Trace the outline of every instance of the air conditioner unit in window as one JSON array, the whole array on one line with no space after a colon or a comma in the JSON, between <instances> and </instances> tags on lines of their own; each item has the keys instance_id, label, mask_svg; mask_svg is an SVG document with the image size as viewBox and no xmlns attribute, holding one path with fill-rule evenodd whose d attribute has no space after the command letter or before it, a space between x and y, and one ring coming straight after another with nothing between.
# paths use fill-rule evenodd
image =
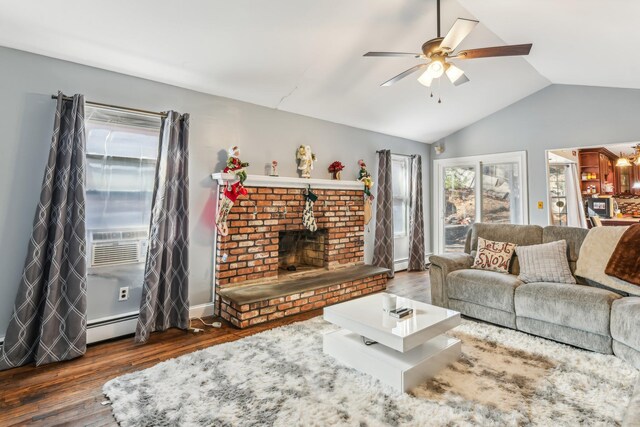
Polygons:
<instances>
[{"instance_id":1,"label":"air conditioner unit in window","mask_svg":"<svg viewBox=\"0 0 640 427\"><path fill-rule=\"evenodd\" d=\"M137 264L145 261L148 243L148 232L145 230L112 230L108 231L90 231L90 268L108 266L130 264Z\"/></svg>"}]
</instances>

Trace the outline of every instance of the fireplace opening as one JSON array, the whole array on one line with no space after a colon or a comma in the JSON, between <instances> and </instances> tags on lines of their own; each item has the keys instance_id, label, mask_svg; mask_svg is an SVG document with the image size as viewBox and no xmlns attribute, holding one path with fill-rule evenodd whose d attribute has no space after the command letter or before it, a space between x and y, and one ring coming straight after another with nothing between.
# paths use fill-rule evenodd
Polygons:
<instances>
[{"instance_id":1,"label":"fireplace opening","mask_svg":"<svg viewBox=\"0 0 640 427\"><path fill-rule=\"evenodd\" d=\"M311 232L307 230L283 231L279 232L279 275L282 275L303 273L324 268L326 264L325 257L325 242L327 234L327 229L320 229L315 232Z\"/></svg>"}]
</instances>

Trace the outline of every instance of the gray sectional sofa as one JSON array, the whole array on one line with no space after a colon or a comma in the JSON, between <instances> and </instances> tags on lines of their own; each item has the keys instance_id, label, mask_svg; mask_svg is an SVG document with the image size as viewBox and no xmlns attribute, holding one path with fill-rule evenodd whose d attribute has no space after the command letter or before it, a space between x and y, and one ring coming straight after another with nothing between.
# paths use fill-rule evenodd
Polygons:
<instances>
[{"instance_id":1,"label":"gray sectional sofa","mask_svg":"<svg viewBox=\"0 0 640 427\"><path fill-rule=\"evenodd\" d=\"M569 265L574 273L582 243L589 230L579 228L550 226L489 224L474 224L468 234L464 252L430 256L430 275L432 304L460 311L463 315L604 354L613 354L640 369L640 297L626 296L576 277L577 285L542 282L536 283L524 283L518 280L519 264L515 254L508 274L482 270L471 269L477 247L478 236L492 241L511 242L521 246L538 244L561 240L567 240ZM636 408L636 415L626 414L639 423L640 411ZM640 402L640 382L635 397Z\"/></svg>"}]
</instances>

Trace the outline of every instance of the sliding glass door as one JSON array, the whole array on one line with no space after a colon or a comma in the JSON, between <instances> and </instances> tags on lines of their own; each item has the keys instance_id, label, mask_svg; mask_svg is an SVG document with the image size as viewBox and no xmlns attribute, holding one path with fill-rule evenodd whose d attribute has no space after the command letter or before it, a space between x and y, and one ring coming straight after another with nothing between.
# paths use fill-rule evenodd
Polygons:
<instances>
[{"instance_id":1,"label":"sliding glass door","mask_svg":"<svg viewBox=\"0 0 640 427\"><path fill-rule=\"evenodd\" d=\"M467 231L471 225L475 222L476 214L476 185L477 177L475 164L469 165L460 165L444 167L443 172L444 205L443 230L443 252L457 252L463 250Z\"/></svg>"},{"instance_id":2,"label":"sliding glass door","mask_svg":"<svg viewBox=\"0 0 640 427\"><path fill-rule=\"evenodd\" d=\"M483 156L436 160L434 169L436 188L434 192L436 196L434 218L437 218L436 237L436 253L463 251L467 233L471 226L476 222L504 223L521 224L528 223L527 189L526 178L526 152L517 152Z\"/></svg>"},{"instance_id":3,"label":"sliding glass door","mask_svg":"<svg viewBox=\"0 0 640 427\"><path fill-rule=\"evenodd\" d=\"M522 203L522 195L519 162L515 161L500 163L482 163L482 221L493 223L506 223L523 224Z\"/></svg>"}]
</instances>

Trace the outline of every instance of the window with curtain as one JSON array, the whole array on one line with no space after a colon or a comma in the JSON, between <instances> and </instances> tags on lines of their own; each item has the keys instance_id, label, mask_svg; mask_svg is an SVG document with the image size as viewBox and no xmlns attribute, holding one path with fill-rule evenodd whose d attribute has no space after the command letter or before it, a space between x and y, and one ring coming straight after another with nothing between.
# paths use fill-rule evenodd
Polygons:
<instances>
[{"instance_id":1,"label":"window with curtain","mask_svg":"<svg viewBox=\"0 0 640 427\"><path fill-rule=\"evenodd\" d=\"M410 166L409 162L410 158L405 156L392 156L392 173L393 195L393 205L394 235L397 237L408 235L409 205L410 203L409 194L409 176Z\"/></svg>"},{"instance_id":2,"label":"window with curtain","mask_svg":"<svg viewBox=\"0 0 640 427\"><path fill-rule=\"evenodd\" d=\"M155 172L158 156L160 118L126 111L86 106L86 219L88 270L87 289L87 315L89 324L135 314L139 309L148 243L148 236Z\"/></svg>"}]
</instances>

